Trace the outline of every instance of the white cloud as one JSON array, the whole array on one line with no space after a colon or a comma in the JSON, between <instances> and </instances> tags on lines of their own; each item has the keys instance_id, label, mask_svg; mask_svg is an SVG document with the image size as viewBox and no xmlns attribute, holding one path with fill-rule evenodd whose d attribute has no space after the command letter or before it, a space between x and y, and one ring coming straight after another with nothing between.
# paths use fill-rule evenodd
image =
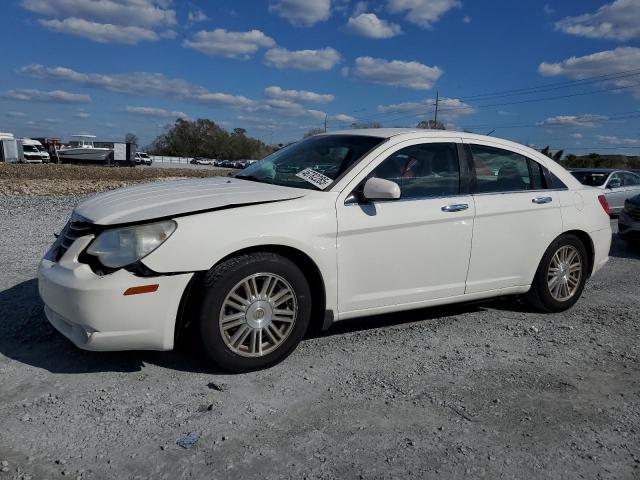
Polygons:
<instances>
[{"instance_id":1,"label":"white cloud","mask_svg":"<svg viewBox=\"0 0 640 480\"><path fill-rule=\"evenodd\" d=\"M245 32L233 32L222 29L216 29L212 31L201 31L196 33L191 40L184 40L183 46L193 49L210 56L223 56L233 58L243 58L247 59L257 51L260 47L267 48L274 47L276 44L274 40L266 35L260 30L253 30Z\"/></svg>"},{"instance_id":2,"label":"white cloud","mask_svg":"<svg viewBox=\"0 0 640 480\"><path fill-rule=\"evenodd\" d=\"M334 95L330 94L322 94L310 91L300 90L285 90L278 86L272 86L265 88L265 95L271 98L288 100L293 102L302 103L328 103L334 100Z\"/></svg>"},{"instance_id":3,"label":"white cloud","mask_svg":"<svg viewBox=\"0 0 640 480\"><path fill-rule=\"evenodd\" d=\"M399 25L379 19L375 13L361 13L350 18L345 28L349 32L364 37L378 39L384 39L393 37L402 33L402 29Z\"/></svg>"},{"instance_id":4,"label":"white cloud","mask_svg":"<svg viewBox=\"0 0 640 480\"><path fill-rule=\"evenodd\" d=\"M40 24L53 31L79 36L101 43L112 43L135 44L141 41L155 41L159 39L158 34L152 30L134 26L123 26L108 24L102 24L77 18L67 18L63 20L51 19L53 20L40 20Z\"/></svg>"},{"instance_id":5,"label":"white cloud","mask_svg":"<svg viewBox=\"0 0 640 480\"><path fill-rule=\"evenodd\" d=\"M172 38L176 33L169 29L176 24L176 12L169 7L172 2L168 0L22 0L21 5L26 9L48 19L40 19L40 24L54 31L83 37L97 42L133 44L143 41L155 41L161 38Z\"/></svg>"},{"instance_id":6,"label":"white cloud","mask_svg":"<svg viewBox=\"0 0 640 480\"><path fill-rule=\"evenodd\" d=\"M431 67L414 61L408 62L396 60L388 60L369 57L357 57L356 64L351 73L355 77L368 82L373 83L397 87L402 87L421 90L432 88L435 81L442 75L443 71L437 66Z\"/></svg>"},{"instance_id":7,"label":"white cloud","mask_svg":"<svg viewBox=\"0 0 640 480\"><path fill-rule=\"evenodd\" d=\"M549 4L545 4L543 7L543 12L548 15L551 15L555 13L555 9L552 8Z\"/></svg>"},{"instance_id":8,"label":"white cloud","mask_svg":"<svg viewBox=\"0 0 640 480\"><path fill-rule=\"evenodd\" d=\"M338 115L333 115L329 116L329 120L333 120L339 122L352 123L356 121L356 118L352 116L344 114L336 114Z\"/></svg>"},{"instance_id":9,"label":"white cloud","mask_svg":"<svg viewBox=\"0 0 640 480\"><path fill-rule=\"evenodd\" d=\"M613 144L632 145L640 145L640 139L634 138L624 138L616 136L610 135L597 135L596 138L601 141L608 144L615 145Z\"/></svg>"},{"instance_id":10,"label":"white cloud","mask_svg":"<svg viewBox=\"0 0 640 480\"><path fill-rule=\"evenodd\" d=\"M306 50L290 51L284 48L276 48L268 50L265 55L265 63L270 66L280 69L293 69L305 71L331 70L336 64L340 62L341 56L335 49L328 47L327 48L316 50Z\"/></svg>"},{"instance_id":11,"label":"white cloud","mask_svg":"<svg viewBox=\"0 0 640 480\"><path fill-rule=\"evenodd\" d=\"M85 119L90 117L90 113L84 111L80 111L73 114L73 116L78 118Z\"/></svg>"},{"instance_id":12,"label":"white cloud","mask_svg":"<svg viewBox=\"0 0 640 480\"><path fill-rule=\"evenodd\" d=\"M189 118L187 114L183 112L177 111L171 111L164 109L160 108L146 107L137 107L127 106L126 109L127 112L139 115L160 118L174 118L172 119L181 118L185 119Z\"/></svg>"},{"instance_id":13,"label":"white cloud","mask_svg":"<svg viewBox=\"0 0 640 480\"><path fill-rule=\"evenodd\" d=\"M278 0L269 6L269 10L277 13L282 17L286 18L292 24L298 26L310 26L318 22L329 19L331 8L331 0Z\"/></svg>"},{"instance_id":14,"label":"white cloud","mask_svg":"<svg viewBox=\"0 0 640 480\"><path fill-rule=\"evenodd\" d=\"M464 16L462 20L463 22L463 23L467 24L471 23L471 17L467 15L465 16Z\"/></svg>"},{"instance_id":15,"label":"white cloud","mask_svg":"<svg viewBox=\"0 0 640 480\"><path fill-rule=\"evenodd\" d=\"M572 57L557 63L542 62L537 69L542 76L564 76L577 80L631 70L640 69L640 48L630 47L619 47L613 50L604 51L581 57ZM628 76L605 81L607 85L618 88L625 87L632 87L637 84L637 79ZM640 97L640 85L632 89L636 96Z\"/></svg>"},{"instance_id":16,"label":"white cloud","mask_svg":"<svg viewBox=\"0 0 640 480\"><path fill-rule=\"evenodd\" d=\"M595 114L585 114L581 115L563 115L550 117L541 122L537 125L558 126L570 126L593 127L595 122L605 120L609 117Z\"/></svg>"},{"instance_id":17,"label":"white cloud","mask_svg":"<svg viewBox=\"0 0 640 480\"><path fill-rule=\"evenodd\" d=\"M581 133L575 133L571 134L571 137L577 139L581 139L583 138L583 134Z\"/></svg>"},{"instance_id":18,"label":"white cloud","mask_svg":"<svg viewBox=\"0 0 640 480\"><path fill-rule=\"evenodd\" d=\"M91 100L90 96L82 94L72 93L60 90L48 91L43 91L35 89L13 89L1 93L0 96L7 99L24 101L37 102L62 103L89 103Z\"/></svg>"},{"instance_id":19,"label":"white cloud","mask_svg":"<svg viewBox=\"0 0 640 480\"><path fill-rule=\"evenodd\" d=\"M424 28L432 28L433 24L437 22L445 13L454 8L459 8L463 4L458 0L388 0L388 9L393 13L401 13L406 12L406 19L411 22L416 24Z\"/></svg>"},{"instance_id":20,"label":"white cloud","mask_svg":"<svg viewBox=\"0 0 640 480\"><path fill-rule=\"evenodd\" d=\"M377 110L381 113L421 113L430 112L435 109L436 98L431 98L416 102L408 102L386 105L378 105ZM453 119L459 116L472 114L478 112L474 107L456 98L438 98L439 114L444 118Z\"/></svg>"},{"instance_id":21,"label":"white cloud","mask_svg":"<svg viewBox=\"0 0 640 480\"><path fill-rule=\"evenodd\" d=\"M625 41L640 37L640 2L636 0L616 0L612 3L604 5L594 12L573 17L566 17L555 23L556 29L569 34L592 38L601 38Z\"/></svg>"},{"instance_id":22,"label":"white cloud","mask_svg":"<svg viewBox=\"0 0 640 480\"><path fill-rule=\"evenodd\" d=\"M243 96L212 92L201 86L194 85L182 79L170 79L159 73L135 72L120 74L108 74L84 73L63 67L46 67L35 63L21 68L19 72L29 76L54 81L63 81L77 84L87 87L96 88L113 92L148 97L171 97L196 103L217 105L244 107L252 105L254 101Z\"/></svg>"},{"instance_id":23,"label":"white cloud","mask_svg":"<svg viewBox=\"0 0 640 480\"><path fill-rule=\"evenodd\" d=\"M9 111L5 113L6 116L13 117L26 117L26 114L22 112L14 111Z\"/></svg>"},{"instance_id":24,"label":"white cloud","mask_svg":"<svg viewBox=\"0 0 640 480\"><path fill-rule=\"evenodd\" d=\"M188 21L191 23L195 23L205 21L209 19L209 17L201 10L198 10L194 11L189 11L188 16Z\"/></svg>"}]
</instances>

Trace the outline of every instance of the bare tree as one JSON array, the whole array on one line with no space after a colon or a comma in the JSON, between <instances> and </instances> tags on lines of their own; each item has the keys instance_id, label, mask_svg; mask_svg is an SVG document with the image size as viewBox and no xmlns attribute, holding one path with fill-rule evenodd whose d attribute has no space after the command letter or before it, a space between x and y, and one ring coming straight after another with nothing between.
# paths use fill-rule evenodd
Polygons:
<instances>
[{"instance_id":1,"label":"bare tree","mask_svg":"<svg viewBox=\"0 0 640 480\"><path fill-rule=\"evenodd\" d=\"M322 128L313 128L305 132L303 139L304 138L305 138L316 135L322 133L324 133L324 129Z\"/></svg>"}]
</instances>

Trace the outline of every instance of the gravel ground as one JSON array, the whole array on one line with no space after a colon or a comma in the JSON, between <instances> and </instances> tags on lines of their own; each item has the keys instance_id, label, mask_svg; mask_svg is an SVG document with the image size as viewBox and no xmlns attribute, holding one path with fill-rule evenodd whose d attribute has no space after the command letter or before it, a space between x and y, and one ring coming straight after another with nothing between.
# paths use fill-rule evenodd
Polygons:
<instances>
[{"instance_id":1,"label":"gravel ground","mask_svg":"<svg viewBox=\"0 0 640 480\"><path fill-rule=\"evenodd\" d=\"M0 478L197 478L290 479L311 478L629 478L640 478L640 443L639 300L640 257L615 238L609 264L588 283L581 301L567 313L548 315L532 312L512 299L386 315L335 325L327 334L307 339L287 361L266 371L239 375L220 374L198 360L187 344L175 352L90 353L79 350L51 328L44 317L34 277L37 261L66 219L77 198L0 196L0 269L0 422ZM190 433L197 443L188 450L175 443Z\"/></svg>"}]
</instances>

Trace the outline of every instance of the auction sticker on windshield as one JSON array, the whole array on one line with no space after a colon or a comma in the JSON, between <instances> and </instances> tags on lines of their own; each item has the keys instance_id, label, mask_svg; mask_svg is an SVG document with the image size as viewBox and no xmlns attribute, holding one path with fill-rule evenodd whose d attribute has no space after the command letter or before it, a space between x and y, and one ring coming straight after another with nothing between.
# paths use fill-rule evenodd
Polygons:
<instances>
[{"instance_id":1,"label":"auction sticker on windshield","mask_svg":"<svg viewBox=\"0 0 640 480\"><path fill-rule=\"evenodd\" d=\"M310 168L306 168L296 174L296 176L303 179L317 187L322 190L323 190L333 182L331 178L324 175Z\"/></svg>"}]
</instances>

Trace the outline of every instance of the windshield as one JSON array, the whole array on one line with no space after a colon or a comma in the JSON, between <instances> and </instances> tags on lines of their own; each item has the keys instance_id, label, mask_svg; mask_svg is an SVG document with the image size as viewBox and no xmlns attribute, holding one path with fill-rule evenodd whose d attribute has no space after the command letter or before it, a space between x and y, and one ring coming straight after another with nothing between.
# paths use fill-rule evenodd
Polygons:
<instances>
[{"instance_id":1,"label":"windshield","mask_svg":"<svg viewBox=\"0 0 640 480\"><path fill-rule=\"evenodd\" d=\"M40 151L33 145L23 145L23 151L25 152L36 153L40 153Z\"/></svg>"},{"instance_id":2,"label":"windshield","mask_svg":"<svg viewBox=\"0 0 640 480\"><path fill-rule=\"evenodd\" d=\"M247 167L235 177L256 181L299 188L324 190L340 175L372 149L384 141L384 138L352 135L324 135L310 138L288 146Z\"/></svg>"},{"instance_id":3,"label":"windshield","mask_svg":"<svg viewBox=\"0 0 640 480\"><path fill-rule=\"evenodd\" d=\"M570 172L577 180L584 185L596 187L602 186L605 182L609 175L609 173L601 172L592 172L574 171Z\"/></svg>"}]
</instances>

